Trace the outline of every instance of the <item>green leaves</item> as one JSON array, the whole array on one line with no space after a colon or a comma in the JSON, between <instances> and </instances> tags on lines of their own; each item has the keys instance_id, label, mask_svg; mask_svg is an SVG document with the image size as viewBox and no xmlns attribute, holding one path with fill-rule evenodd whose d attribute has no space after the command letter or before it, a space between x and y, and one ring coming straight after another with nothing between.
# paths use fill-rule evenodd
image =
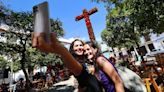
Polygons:
<instances>
[{"instance_id":1,"label":"green leaves","mask_svg":"<svg viewBox=\"0 0 164 92\"><path fill-rule=\"evenodd\" d=\"M15 61L14 63L14 67L15 71L22 68L21 66L25 67L26 68L30 66L34 66L36 64L41 64L41 63L46 65L49 62L56 62L61 61L61 59L55 55L47 54L48 53L43 53L31 47L31 32L33 32L34 25L33 22L33 17L32 12L15 12L6 8L0 1L0 10L3 12L0 12L0 23L2 23L7 25L11 28L8 31L0 35L1 38L5 38L6 40L0 42L1 51L0 52L1 55L5 55L9 54L11 56L15 56L11 58ZM50 19L51 23L51 30L56 32L57 36L62 36L64 35L64 31L62 27L62 22L58 19Z\"/></svg>"},{"instance_id":2,"label":"green leaves","mask_svg":"<svg viewBox=\"0 0 164 92\"><path fill-rule=\"evenodd\" d=\"M135 25L139 27L138 28L137 30L141 30L139 32L142 34L148 34L153 32L154 33L160 34L162 33L164 29L163 29L164 27L162 26L164 21L163 17L164 15L163 8L164 10L164 1L162 0L133 0L133 2L129 3L131 7L129 8L133 9L133 11L132 15Z\"/></svg>"},{"instance_id":3,"label":"green leaves","mask_svg":"<svg viewBox=\"0 0 164 92\"><path fill-rule=\"evenodd\" d=\"M55 32L56 32L58 37L60 36L64 36L64 29L62 27L62 23L59 19L53 20L54 19L50 19L51 25L51 30Z\"/></svg>"},{"instance_id":4,"label":"green leaves","mask_svg":"<svg viewBox=\"0 0 164 92\"><path fill-rule=\"evenodd\" d=\"M164 7L164 1L162 0L93 0L91 1L104 2L106 6L107 5L106 7L110 7L110 10L108 10L109 13L107 14L106 21L106 31L110 31L110 35L104 34L107 33L103 31L102 34L102 38L109 46L120 46L124 47L124 46L128 47L135 44L135 43L139 43L139 37L142 36L148 35L151 33L153 33L160 34L164 32L164 11L163 13Z\"/></svg>"},{"instance_id":5,"label":"green leaves","mask_svg":"<svg viewBox=\"0 0 164 92\"><path fill-rule=\"evenodd\" d=\"M7 63L7 62L4 58L4 57L0 55L0 69L4 69L6 67Z\"/></svg>"},{"instance_id":6,"label":"green leaves","mask_svg":"<svg viewBox=\"0 0 164 92\"><path fill-rule=\"evenodd\" d=\"M101 35L101 36L104 42L105 41L109 46L113 47L117 47L121 48L122 47L126 47L128 48L135 44L135 42L138 42L139 41L139 37L138 32L137 34L134 30L133 21L130 21L129 18L129 14L130 14L126 9L126 5L125 3L121 3L123 4L116 7L112 10L111 11L107 16L106 19L107 21L106 22L107 26L106 24L106 30L103 31Z\"/></svg>"}]
</instances>

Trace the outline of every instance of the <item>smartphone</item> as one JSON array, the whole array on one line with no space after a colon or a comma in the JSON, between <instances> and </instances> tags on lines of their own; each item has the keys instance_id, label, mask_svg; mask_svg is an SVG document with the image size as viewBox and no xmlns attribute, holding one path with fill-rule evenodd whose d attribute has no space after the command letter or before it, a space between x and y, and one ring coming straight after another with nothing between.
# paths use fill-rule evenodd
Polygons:
<instances>
[{"instance_id":1,"label":"smartphone","mask_svg":"<svg viewBox=\"0 0 164 92\"><path fill-rule=\"evenodd\" d=\"M50 29L51 31L50 26L49 11L48 6L48 2L46 1L37 5L33 6L34 21L34 32L35 34L44 33L46 43L47 42L51 41L50 40L50 31L51 33Z\"/></svg>"}]
</instances>

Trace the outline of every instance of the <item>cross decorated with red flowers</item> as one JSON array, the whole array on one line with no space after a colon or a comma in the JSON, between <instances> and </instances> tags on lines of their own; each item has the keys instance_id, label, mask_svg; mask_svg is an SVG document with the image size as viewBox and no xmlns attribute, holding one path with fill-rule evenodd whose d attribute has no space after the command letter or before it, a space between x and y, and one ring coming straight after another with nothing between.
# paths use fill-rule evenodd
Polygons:
<instances>
[{"instance_id":1,"label":"cross decorated with red flowers","mask_svg":"<svg viewBox=\"0 0 164 92\"><path fill-rule=\"evenodd\" d=\"M83 14L80 15L75 18L76 21L78 21L84 18L85 20L86 25L88 30L89 37L92 43L94 40L95 42L95 38L93 30L92 25L89 18L90 15L98 11L98 9L96 8L91 9L90 11L88 11L85 9L83 10Z\"/></svg>"}]
</instances>

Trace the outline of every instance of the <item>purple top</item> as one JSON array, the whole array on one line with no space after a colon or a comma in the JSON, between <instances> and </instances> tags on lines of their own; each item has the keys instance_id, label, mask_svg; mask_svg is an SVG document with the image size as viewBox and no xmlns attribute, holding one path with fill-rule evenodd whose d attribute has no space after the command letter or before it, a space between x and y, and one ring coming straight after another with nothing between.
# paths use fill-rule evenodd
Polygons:
<instances>
[{"instance_id":1,"label":"purple top","mask_svg":"<svg viewBox=\"0 0 164 92\"><path fill-rule=\"evenodd\" d=\"M108 74L107 76L104 71L100 70L99 69L98 75L101 83L105 90L105 92L115 92L115 87L113 82L111 78L109 76L108 78ZM112 65L115 69L117 71L113 64L105 57L103 55L102 57L106 58L109 62L110 63L112 64Z\"/></svg>"}]
</instances>

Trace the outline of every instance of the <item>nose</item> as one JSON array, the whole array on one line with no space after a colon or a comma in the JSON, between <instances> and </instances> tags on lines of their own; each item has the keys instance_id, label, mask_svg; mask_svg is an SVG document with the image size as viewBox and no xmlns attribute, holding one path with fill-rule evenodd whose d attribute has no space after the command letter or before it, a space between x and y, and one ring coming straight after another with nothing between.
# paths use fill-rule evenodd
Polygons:
<instances>
[{"instance_id":1,"label":"nose","mask_svg":"<svg viewBox=\"0 0 164 92\"><path fill-rule=\"evenodd\" d=\"M83 50L83 46L79 46L79 50Z\"/></svg>"},{"instance_id":2,"label":"nose","mask_svg":"<svg viewBox=\"0 0 164 92\"><path fill-rule=\"evenodd\" d=\"M85 50L85 54L88 55L89 55L89 51Z\"/></svg>"},{"instance_id":3,"label":"nose","mask_svg":"<svg viewBox=\"0 0 164 92\"><path fill-rule=\"evenodd\" d=\"M84 50L82 49L84 48L79 48L80 51Z\"/></svg>"}]
</instances>

